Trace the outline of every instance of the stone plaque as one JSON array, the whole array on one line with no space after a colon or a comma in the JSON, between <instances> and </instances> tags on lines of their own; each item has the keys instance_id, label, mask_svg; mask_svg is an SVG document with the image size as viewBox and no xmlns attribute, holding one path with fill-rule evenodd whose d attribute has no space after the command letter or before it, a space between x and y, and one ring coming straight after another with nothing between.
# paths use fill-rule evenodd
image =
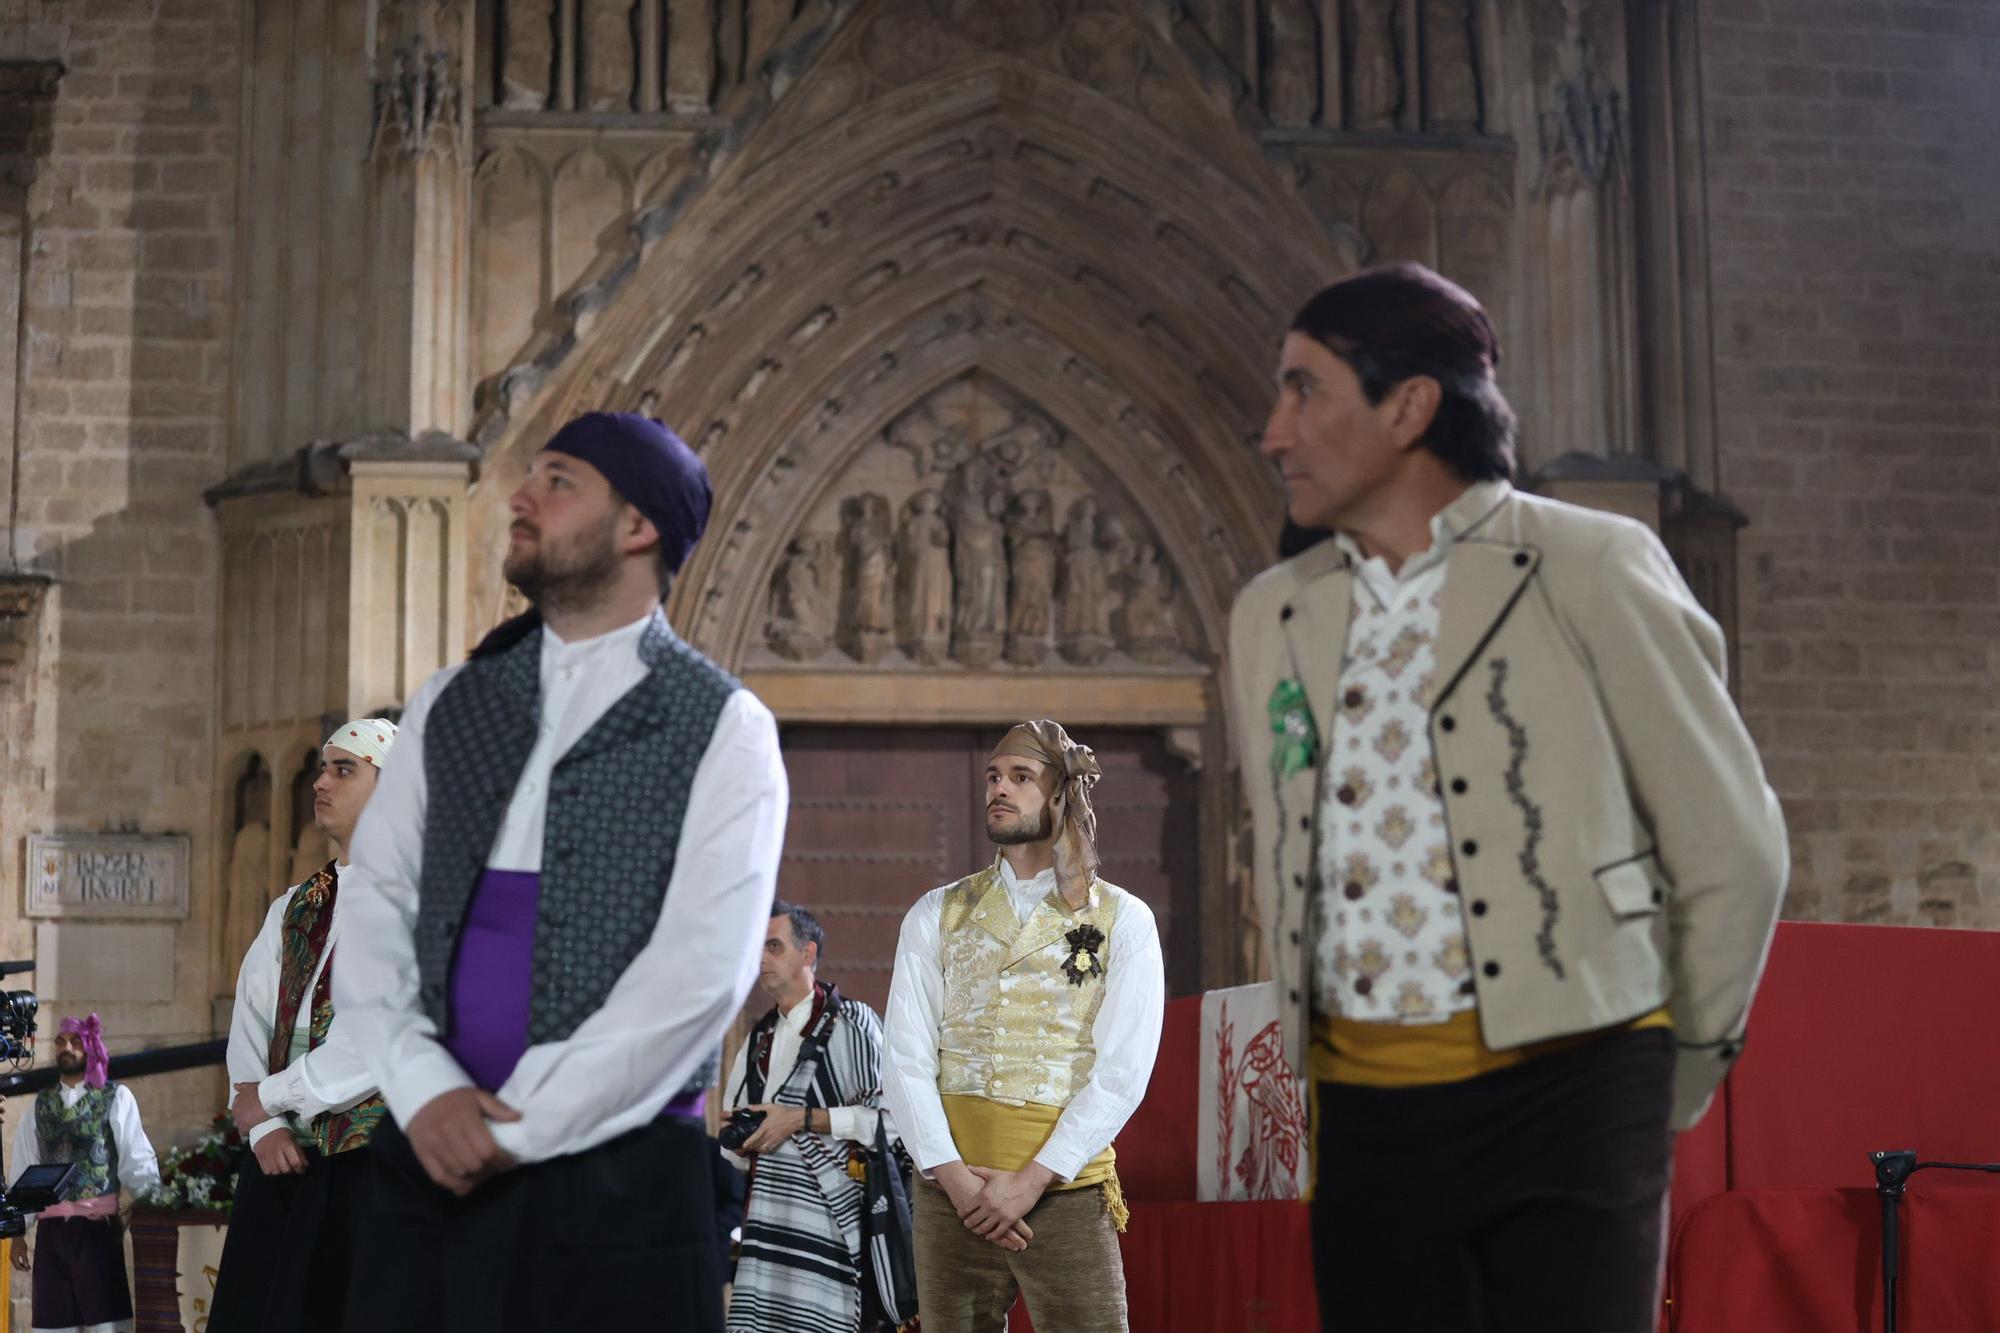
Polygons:
<instances>
[{"instance_id":1,"label":"stone plaque","mask_svg":"<svg viewBox=\"0 0 2000 1333\"><path fill-rule=\"evenodd\" d=\"M181 920L189 915L190 844L187 835L51 834L28 837L27 915L34 918L66 918L138 920Z\"/></svg>"}]
</instances>

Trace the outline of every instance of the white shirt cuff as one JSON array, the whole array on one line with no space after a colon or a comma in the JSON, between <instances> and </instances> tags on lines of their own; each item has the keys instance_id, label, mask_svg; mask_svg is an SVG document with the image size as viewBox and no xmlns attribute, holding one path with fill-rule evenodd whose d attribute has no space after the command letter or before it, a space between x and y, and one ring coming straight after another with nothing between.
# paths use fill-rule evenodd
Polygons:
<instances>
[{"instance_id":1,"label":"white shirt cuff","mask_svg":"<svg viewBox=\"0 0 2000 1333\"><path fill-rule=\"evenodd\" d=\"M472 1081L447 1051L433 1040L406 1041L403 1057L392 1077L384 1080L382 1093L399 1126L405 1127L433 1100L445 1093L474 1086Z\"/></svg>"},{"instance_id":2,"label":"white shirt cuff","mask_svg":"<svg viewBox=\"0 0 2000 1333\"><path fill-rule=\"evenodd\" d=\"M270 1075L259 1082L257 1088L259 1100L265 1111L274 1116L297 1110L299 1105L296 1067L289 1067Z\"/></svg>"},{"instance_id":3,"label":"white shirt cuff","mask_svg":"<svg viewBox=\"0 0 2000 1333\"><path fill-rule=\"evenodd\" d=\"M283 1116L274 1116L252 1127L247 1136L248 1142L253 1149L265 1138L271 1134L280 1130L289 1130L289 1124Z\"/></svg>"},{"instance_id":4,"label":"white shirt cuff","mask_svg":"<svg viewBox=\"0 0 2000 1333\"><path fill-rule=\"evenodd\" d=\"M871 1108L856 1106L842 1106L827 1109L832 1137L871 1146L874 1139L874 1126L873 1117L876 1113Z\"/></svg>"},{"instance_id":5,"label":"white shirt cuff","mask_svg":"<svg viewBox=\"0 0 2000 1333\"><path fill-rule=\"evenodd\" d=\"M1046 1144L1033 1160L1052 1172L1059 1181L1066 1182L1073 1179L1086 1163L1073 1161L1074 1153L1066 1152Z\"/></svg>"}]
</instances>

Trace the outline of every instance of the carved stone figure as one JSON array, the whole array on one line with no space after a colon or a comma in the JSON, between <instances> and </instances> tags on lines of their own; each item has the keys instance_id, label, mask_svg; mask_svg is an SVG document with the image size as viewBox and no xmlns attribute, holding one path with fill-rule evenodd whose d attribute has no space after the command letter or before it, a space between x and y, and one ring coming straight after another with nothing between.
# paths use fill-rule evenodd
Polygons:
<instances>
[{"instance_id":1,"label":"carved stone figure","mask_svg":"<svg viewBox=\"0 0 2000 1333\"><path fill-rule=\"evenodd\" d=\"M1304 0L1271 0L1269 14L1271 42L1269 76L1267 86L1267 109L1275 126L1305 128L1313 123L1319 104L1318 50L1320 43L1315 16Z\"/></svg>"},{"instance_id":2,"label":"carved stone figure","mask_svg":"<svg viewBox=\"0 0 2000 1333\"><path fill-rule=\"evenodd\" d=\"M1097 501L1088 496L1078 499L1070 509L1065 529L1061 579L1059 644L1063 657L1079 666L1095 666L1114 646L1111 618L1111 598L1104 551L1099 546Z\"/></svg>"},{"instance_id":3,"label":"carved stone figure","mask_svg":"<svg viewBox=\"0 0 2000 1333\"><path fill-rule=\"evenodd\" d=\"M1054 588L1057 570L1057 548L1052 499L1046 490L1028 490L1017 495L1009 525L1008 540L1011 573L1006 657L1013 664L1029 667L1040 666L1049 651L1053 628Z\"/></svg>"},{"instance_id":4,"label":"carved stone figure","mask_svg":"<svg viewBox=\"0 0 2000 1333\"><path fill-rule=\"evenodd\" d=\"M865 665L877 664L893 647L895 570L890 508L882 495L869 492L850 497L842 503L845 580L839 631L840 647Z\"/></svg>"},{"instance_id":5,"label":"carved stone figure","mask_svg":"<svg viewBox=\"0 0 2000 1333\"><path fill-rule=\"evenodd\" d=\"M1352 90L1353 128L1364 130L1394 130L1396 114L1402 99L1402 79L1393 27L1397 0L1352 0L1353 38L1349 84Z\"/></svg>"},{"instance_id":6,"label":"carved stone figure","mask_svg":"<svg viewBox=\"0 0 2000 1333\"><path fill-rule=\"evenodd\" d=\"M555 0L505 0L503 46L502 107L511 110L541 110L549 106L555 49L554 24Z\"/></svg>"},{"instance_id":7,"label":"carved stone figure","mask_svg":"<svg viewBox=\"0 0 2000 1333\"><path fill-rule=\"evenodd\" d=\"M1142 663L1157 665L1172 661L1181 653L1180 634L1175 611L1173 582L1158 549L1150 544L1142 544L1137 550L1127 581L1127 591L1122 614L1122 645L1131 656Z\"/></svg>"},{"instance_id":8,"label":"carved stone figure","mask_svg":"<svg viewBox=\"0 0 2000 1333\"><path fill-rule=\"evenodd\" d=\"M1008 496L1004 481L985 454L974 453L952 472L949 501L952 513L954 594L953 655L960 663L978 670L990 667L1000 654L1007 617L1008 588L1001 517L1006 511Z\"/></svg>"},{"instance_id":9,"label":"carved stone figure","mask_svg":"<svg viewBox=\"0 0 2000 1333\"><path fill-rule=\"evenodd\" d=\"M583 0L583 51L585 58L585 103L590 110L623 112L633 109L635 49L631 0Z\"/></svg>"},{"instance_id":10,"label":"carved stone figure","mask_svg":"<svg viewBox=\"0 0 2000 1333\"><path fill-rule=\"evenodd\" d=\"M1099 546L1104 557L1107 582L1110 587L1122 590L1127 582L1131 565L1135 557L1137 548L1123 521L1117 514L1106 512L1099 518Z\"/></svg>"},{"instance_id":11,"label":"carved stone figure","mask_svg":"<svg viewBox=\"0 0 2000 1333\"><path fill-rule=\"evenodd\" d=\"M925 489L909 497L904 506L897 544L897 623L899 644L912 659L926 666L938 666L949 657L953 606L953 574L951 560L951 530L945 514L943 499L936 490Z\"/></svg>"},{"instance_id":12,"label":"carved stone figure","mask_svg":"<svg viewBox=\"0 0 2000 1333\"><path fill-rule=\"evenodd\" d=\"M804 533L792 539L771 581L766 641L774 652L790 660L803 662L818 658L828 646L828 596L824 539Z\"/></svg>"},{"instance_id":13,"label":"carved stone figure","mask_svg":"<svg viewBox=\"0 0 2000 1333\"><path fill-rule=\"evenodd\" d=\"M267 824L256 820L237 829L231 847L226 886L226 908L221 945L225 961L232 970L247 953L263 923L271 893L269 861L270 838Z\"/></svg>"},{"instance_id":14,"label":"carved stone figure","mask_svg":"<svg viewBox=\"0 0 2000 1333\"><path fill-rule=\"evenodd\" d=\"M1447 133L1474 133L1480 128L1481 110L1478 74L1468 0L1426 0L1424 11L1424 62L1429 129Z\"/></svg>"},{"instance_id":15,"label":"carved stone figure","mask_svg":"<svg viewBox=\"0 0 2000 1333\"><path fill-rule=\"evenodd\" d=\"M709 109L714 86L716 36L713 0L669 0L667 45L667 101L671 110L682 113L698 113Z\"/></svg>"}]
</instances>

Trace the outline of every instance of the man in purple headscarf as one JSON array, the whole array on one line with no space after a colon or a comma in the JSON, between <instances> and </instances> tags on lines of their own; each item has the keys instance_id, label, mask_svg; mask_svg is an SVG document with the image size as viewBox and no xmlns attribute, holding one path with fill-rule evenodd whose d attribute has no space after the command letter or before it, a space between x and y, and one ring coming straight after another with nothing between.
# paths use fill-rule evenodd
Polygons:
<instances>
[{"instance_id":1,"label":"man in purple headscarf","mask_svg":"<svg viewBox=\"0 0 2000 1333\"><path fill-rule=\"evenodd\" d=\"M1312 297L1285 336L1262 454L1280 473L1289 498L1282 562L1246 587L1232 612L1230 663L1241 765L1253 815L1255 888L1289 1057L1313 1087L1315 1267L1325 1326L1453 1332L1491 1327L1642 1333L1655 1325L1671 1132L1693 1124L1736 1055L1785 882L1787 855L1782 817L1723 679L1723 637L1644 524L1514 491L1514 417L1495 380L1501 353L1491 321L1471 294L1420 265L1403 263L1357 273Z\"/></svg>"},{"instance_id":2,"label":"man in purple headscarf","mask_svg":"<svg viewBox=\"0 0 2000 1333\"><path fill-rule=\"evenodd\" d=\"M772 715L737 682L673 634L660 603L707 522L711 489L701 460L658 421L597 412L570 422L536 456L510 504L514 518L503 572L534 609L491 633L468 662L437 674L408 701L395 750L357 830L341 908L347 917L333 1004L366 1051L391 1114L373 1138L373 1201L351 1285L348 1328L430 1331L653 1327L715 1333L722 1328L709 1143L701 1113L724 1031L754 982L774 890L788 794Z\"/></svg>"},{"instance_id":3,"label":"man in purple headscarf","mask_svg":"<svg viewBox=\"0 0 2000 1333\"><path fill-rule=\"evenodd\" d=\"M107 1080L108 1058L99 1017L93 1013L84 1018L63 1017L54 1045L58 1084L39 1093L14 1133L12 1164L15 1173L38 1163L77 1162L61 1203L41 1213L35 1222L33 1259L20 1244L13 1251L15 1267L33 1272L32 1326L36 1333L77 1330L96 1333L129 1328L132 1315L118 1207L120 1187L138 1193L159 1182L159 1167L130 1088Z\"/></svg>"}]
</instances>

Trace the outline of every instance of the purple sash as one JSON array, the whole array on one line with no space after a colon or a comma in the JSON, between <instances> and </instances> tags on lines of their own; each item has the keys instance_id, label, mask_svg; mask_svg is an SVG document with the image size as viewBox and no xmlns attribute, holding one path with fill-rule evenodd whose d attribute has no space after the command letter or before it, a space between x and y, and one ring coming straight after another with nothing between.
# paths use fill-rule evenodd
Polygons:
<instances>
[{"instance_id":1,"label":"purple sash","mask_svg":"<svg viewBox=\"0 0 2000 1333\"><path fill-rule=\"evenodd\" d=\"M539 873L487 869L474 889L451 972L450 1011L453 1021L446 1048L477 1085L491 1092L502 1086L525 1052L532 991L534 939L538 915L540 880Z\"/></svg>"},{"instance_id":2,"label":"purple sash","mask_svg":"<svg viewBox=\"0 0 2000 1333\"><path fill-rule=\"evenodd\" d=\"M534 945L539 905L540 879L539 873L487 869L474 889L451 972L450 991L451 1034L443 1045L477 1085L496 1092L506 1081L526 1051L532 991ZM705 1108L706 1088L684 1090L662 1109L661 1114L700 1118Z\"/></svg>"}]
</instances>

